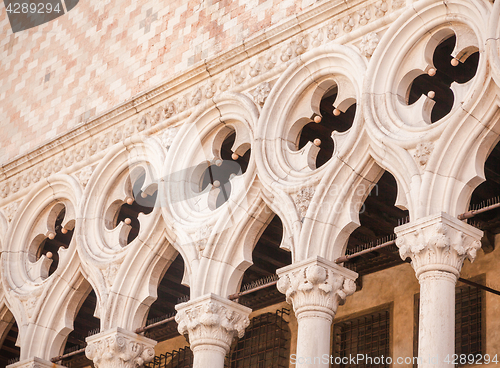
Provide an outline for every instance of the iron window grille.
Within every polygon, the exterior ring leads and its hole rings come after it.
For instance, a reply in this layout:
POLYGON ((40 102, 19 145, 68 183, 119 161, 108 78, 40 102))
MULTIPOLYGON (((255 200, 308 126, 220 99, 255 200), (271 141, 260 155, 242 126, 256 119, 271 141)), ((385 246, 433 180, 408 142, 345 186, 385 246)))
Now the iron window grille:
MULTIPOLYGON (((284 318, 285 315, 290 315, 290 310, 283 308, 273 313, 266 313, 253 318, 250 324, 245 331, 244 337, 236 341, 233 345, 229 355, 226 359, 225 366, 232 368, 289 368, 290 338, 290 334, 288 326, 288 322, 284 318)), ((191 368, 193 365, 193 353, 189 347, 185 347, 178 350, 156 356, 152 362, 144 365, 147 368, 191 368)))
POLYGON ((161 354, 154 357, 153 361, 143 365, 147 368, 192 368, 193 364, 193 353, 189 347, 184 347, 165 354, 161 354))
POLYGON ((250 324, 245 331, 245 335, 234 343, 225 365, 228 368, 288 368, 290 356, 290 332, 288 327, 288 323, 284 318, 285 315, 289 315, 290 311, 286 308, 282 308, 273 313, 266 313, 253 318, 250 324))
MULTIPOLYGON (((468 285, 456 287, 455 298, 455 354, 459 356, 463 354, 467 356, 471 354, 475 357, 483 354, 483 346, 484 342, 483 333, 483 292, 478 288, 468 285)), ((419 297, 416 297, 416 316, 417 322, 416 326, 414 350, 415 357, 418 355, 418 325, 419 309, 420 305, 419 301, 419 297)), ((467 364, 461 364, 457 361, 458 368, 467 364)), ((449 360, 454 360, 451 356, 449 360)))
POLYGON ((390 313, 388 308, 364 315, 334 324, 333 345, 333 350, 334 362, 333 367, 344 368, 358 368, 383 367, 388 365, 380 364, 380 360, 374 359, 383 357, 385 358, 390 356, 390 313), (357 361, 357 364, 353 364, 345 359, 343 363, 341 358, 357 356, 359 354, 372 359, 365 359, 361 362, 357 361))

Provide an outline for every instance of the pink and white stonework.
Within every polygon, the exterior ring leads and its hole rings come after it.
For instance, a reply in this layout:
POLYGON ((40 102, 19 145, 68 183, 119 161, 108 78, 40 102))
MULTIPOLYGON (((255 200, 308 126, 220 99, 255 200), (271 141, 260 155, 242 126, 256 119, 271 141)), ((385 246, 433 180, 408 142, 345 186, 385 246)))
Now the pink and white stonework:
POLYGON ((191 301, 177 305, 179 332, 189 336, 194 346, 195 368, 223 368, 224 356, 234 338, 244 333, 251 310, 226 298, 239 291, 244 272, 252 263, 252 248, 271 211, 279 216, 285 229, 281 247, 291 252, 293 264, 277 271, 279 288, 297 313, 299 336, 295 342, 301 354, 329 354, 330 327, 340 305, 353 296, 357 274, 333 262, 345 254, 348 237, 359 224, 358 213, 367 194, 386 169, 395 177, 398 189, 396 205, 409 211, 410 222, 395 229, 402 258, 411 258, 427 307, 422 309, 420 354, 434 354, 437 349, 453 354, 453 320, 440 320, 442 313, 453 310, 453 289, 466 257, 473 262, 480 247, 482 232, 456 217, 467 210, 472 192, 484 179, 483 165, 500 137, 500 1, 474 0, 350 0, 346 1, 308 0, 186 0, 164 1, 142 0, 81 0, 73 10, 53 21, 13 35, 5 11, 0 12, 0 239, 0 342, 12 317, 19 327, 20 363, 11 366, 44 366, 61 353, 89 283, 99 300, 95 315, 100 319, 100 334, 88 338, 87 356, 98 367, 135 367, 153 359, 154 341, 134 332, 144 325, 158 279, 178 252, 185 262, 184 282, 190 286, 191 301), (460 64, 479 51, 478 70, 469 82, 450 86, 455 99, 450 112, 435 122, 429 121, 434 99, 424 95, 412 105, 404 103, 414 78, 433 69, 432 53, 439 43, 453 35, 458 39, 452 55, 460 64), (332 133, 335 148, 332 158, 319 168, 314 161, 321 145, 311 142, 299 150, 294 148, 303 127, 318 116, 321 97, 335 87, 338 92, 333 108, 342 112, 356 102, 357 112, 350 130, 332 133), (219 165, 221 144, 233 132, 237 135, 231 150, 238 158, 251 149, 251 158, 244 174, 231 176, 231 193, 225 204, 217 205, 218 185, 213 182, 201 191, 202 172, 210 165, 219 165), (130 226, 124 221, 111 230, 115 208, 134 196, 129 180, 144 176, 141 192, 147 196, 158 190, 158 203, 149 214, 139 214, 140 232, 133 241, 126 243, 130 226), (63 229, 75 232, 67 249, 59 248, 57 269, 49 275, 51 258, 36 255, 32 240, 54 237, 54 214, 64 208, 63 229), (438 323, 444 326, 437 335, 429 332, 438 323))

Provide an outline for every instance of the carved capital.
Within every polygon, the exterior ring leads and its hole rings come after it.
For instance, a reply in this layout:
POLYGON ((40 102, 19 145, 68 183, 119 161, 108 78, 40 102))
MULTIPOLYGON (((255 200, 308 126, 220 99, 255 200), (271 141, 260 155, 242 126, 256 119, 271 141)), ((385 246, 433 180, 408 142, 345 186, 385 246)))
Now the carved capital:
POLYGON ((156 341, 123 329, 118 327, 86 338, 87 345, 85 352, 87 358, 92 360, 96 368, 133 368, 140 367, 145 363, 152 361, 155 355, 154 346, 156 345, 156 341))
POLYGON ((338 305, 344 302, 346 297, 354 293, 356 289, 355 280, 358 276, 357 272, 352 271, 320 257, 314 257, 314 258, 293 264, 277 270, 279 278, 277 285, 278 290, 285 295, 288 303, 292 304, 295 312, 298 317, 301 312, 320 311, 328 314, 333 317, 336 312, 338 305))
POLYGON ((33 358, 26 359, 21 361, 7 366, 9 368, 64 368, 64 366, 57 364, 41 359, 37 357, 31 357, 33 358))
POLYGON ((442 271, 451 273, 458 277, 464 260, 467 258, 472 262, 474 261, 477 251, 481 246, 482 231, 445 213, 431 216, 400 226, 395 229, 397 236, 396 245, 398 246, 401 258, 404 260, 409 257, 412 259, 412 265, 416 272, 418 278, 423 272, 430 271, 442 271))
POLYGON ((178 312, 175 319, 178 324, 178 330, 181 335, 188 334, 192 351, 198 346, 209 345, 214 345, 223 348, 228 353, 234 337, 243 337, 246 328, 250 322, 248 317, 251 312, 251 309, 221 297, 214 294, 208 294, 199 298, 176 306, 178 312))

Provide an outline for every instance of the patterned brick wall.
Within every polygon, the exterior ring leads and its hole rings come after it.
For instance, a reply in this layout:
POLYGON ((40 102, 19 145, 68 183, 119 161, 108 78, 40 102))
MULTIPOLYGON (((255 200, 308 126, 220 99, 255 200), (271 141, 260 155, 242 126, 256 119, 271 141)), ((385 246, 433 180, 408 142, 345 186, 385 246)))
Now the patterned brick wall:
POLYGON ((284 21, 314 3, 314 0, 137 0, 81 0, 73 10, 53 21, 31 29, 12 34, 3 1, 0 5, 0 141, 0 163, 4 163, 17 156, 26 152, 107 110, 207 59, 241 44, 247 38, 263 33, 267 27, 284 21))

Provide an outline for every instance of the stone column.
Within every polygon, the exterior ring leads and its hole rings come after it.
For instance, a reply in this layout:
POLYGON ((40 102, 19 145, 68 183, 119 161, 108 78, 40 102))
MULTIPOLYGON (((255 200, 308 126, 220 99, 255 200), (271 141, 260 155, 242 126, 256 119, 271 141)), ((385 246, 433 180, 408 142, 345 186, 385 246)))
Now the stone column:
POLYGON ((57 364, 41 359, 37 357, 33 357, 33 358, 26 359, 13 364, 6 366, 9 368, 64 368, 64 366, 57 364))
POLYGON ((431 216, 397 227, 395 231, 398 237, 396 242, 403 260, 410 257, 420 285, 419 344, 419 368, 439 368, 453 365, 445 362, 448 355, 449 361, 453 361, 455 334, 455 287, 463 262, 467 257, 472 263, 481 244, 482 231, 445 213, 431 216))
POLYGON ((117 327, 86 338, 87 345, 85 352, 87 358, 93 361, 96 368, 134 368, 143 366, 143 364, 152 361, 155 355, 154 346, 156 345, 156 341, 121 328, 117 327))
POLYGON ((298 323, 298 331, 296 357, 291 357, 292 364, 295 361, 297 367, 330 367, 331 335, 331 327, 338 305, 344 302, 345 298, 356 290, 355 280, 358 275, 354 272, 320 257, 316 257, 276 270, 279 277, 277 286, 279 291, 285 294, 287 302, 293 305, 294 310, 298 323))
POLYGON ((226 354, 229 353, 231 344, 236 336, 243 337, 246 328, 250 322, 248 317, 252 310, 251 309, 214 294, 209 294, 185 303, 180 304, 176 306, 177 312, 175 319, 178 324, 178 330, 181 335, 187 335, 190 343, 190 347, 194 355, 194 359, 193 368, 224 368, 224 362, 226 354))

